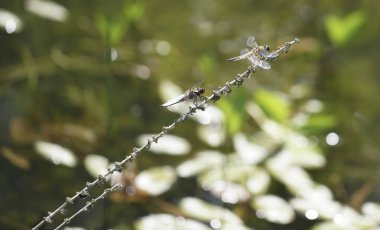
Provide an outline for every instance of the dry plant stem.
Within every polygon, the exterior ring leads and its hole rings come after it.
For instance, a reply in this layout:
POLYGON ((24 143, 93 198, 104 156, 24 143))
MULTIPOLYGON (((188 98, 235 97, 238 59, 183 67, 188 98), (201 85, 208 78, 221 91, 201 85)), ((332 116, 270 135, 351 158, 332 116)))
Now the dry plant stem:
POLYGON ((87 202, 86 205, 71 216, 69 218, 65 218, 63 222, 58 226, 54 229, 56 230, 60 229, 62 227, 66 224, 70 223, 72 219, 78 215, 83 212, 86 212, 95 205, 95 203, 102 199, 104 199, 110 192, 118 190, 122 188, 123 187, 119 184, 117 184, 112 187, 104 190, 104 192, 100 195, 94 199, 91 199, 93 200, 87 202))
MULTIPOLYGON (((107 173, 103 175, 99 175, 97 179, 92 182, 87 182, 85 187, 81 191, 76 193, 73 197, 68 197, 64 203, 53 212, 48 212, 48 215, 32 229, 35 230, 39 229, 44 223, 52 223, 52 219, 56 214, 64 211, 68 205, 73 203, 77 198, 84 198, 89 196, 89 190, 97 185, 104 185, 106 182, 106 177, 113 174, 116 171, 121 172, 127 162, 132 162, 136 159, 138 154, 143 150, 148 150, 153 142, 157 143, 160 138, 176 127, 178 123, 184 121, 194 114, 199 110, 205 110, 210 101, 215 102, 220 99, 222 95, 227 95, 232 91, 231 86, 239 86, 243 84, 244 80, 250 77, 255 71, 259 67, 254 65, 249 67, 245 72, 236 75, 234 79, 225 83, 224 85, 215 89, 211 95, 206 97, 201 97, 201 102, 189 107, 189 112, 182 114, 171 124, 163 127, 161 132, 149 138, 145 144, 139 148, 135 147, 130 155, 128 155, 121 161, 115 163, 113 167, 109 169, 107 173)), ((278 54, 287 53, 291 46, 299 42, 299 38, 295 38, 293 41, 287 42, 281 47, 274 51, 278 54)), ((65 219, 56 229, 60 228, 69 222, 78 214, 88 209, 88 204, 86 206, 70 217, 65 219)), ((102 197, 102 198, 110 192, 116 190, 115 186, 120 187, 120 185, 115 185, 110 189, 106 189, 98 198, 91 200, 90 205, 92 205, 102 197)))

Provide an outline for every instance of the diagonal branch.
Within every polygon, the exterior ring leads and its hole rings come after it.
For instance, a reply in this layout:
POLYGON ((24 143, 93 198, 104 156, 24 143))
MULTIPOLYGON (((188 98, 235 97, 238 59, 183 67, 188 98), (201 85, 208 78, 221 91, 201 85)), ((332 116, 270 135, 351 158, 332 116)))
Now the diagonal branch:
MULTIPOLYGON (((232 92, 232 86, 236 86, 238 87, 242 85, 245 79, 249 78, 259 67, 256 65, 248 66, 248 69, 242 73, 235 76, 233 80, 227 82, 222 86, 215 89, 211 95, 202 98, 201 103, 195 103, 194 106, 190 106, 188 112, 180 115, 176 120, 169 125, 163 126, 161 132, 148 139, 145 144, 139 147, 134 147, 131 153, 125 157, 122 161, 115 163, 113 167, 109 169, 107 173, 98 176, 98 178, 92 182, 87 182, 85 187, 80 191, 76 193, 73 197, 66 198, 66 201, 53 212, 48 212, 48 216, 44 217, 32 230, 36 230, 46 223, 52 223, 52 218, 59 213, 63 213, 68 205, 72 204, 79 198, 85 198, 89 196, 89 192, 95 185, 104 185, 106 182, 106 178, 116 172, 121 172, 124 167, 128 162, 132 162, 136 160, 138 155, 141 151, 150 149, 152 143, 157 143, 159 139, 177 126, 181 122, 186 120, 200 110, 204 111, 209 104, 209 102, 216 102, 224 95, 226 95, 232 92)), ((120 188, 120 185, 116 185, 109 189, 105 189, 103 193, 98 198, 94 199, 72 216, 64 220, 56 229, 59 229, 71 221, 72 218, 83 212, 88 210, 89 205, 93 205, 99 200, 111 192, 120 188)), ((291 41, 286 43, 273 52, 279 55, 288 52, 292 45, 299 43, 300 39, 296 38, 291 41)))

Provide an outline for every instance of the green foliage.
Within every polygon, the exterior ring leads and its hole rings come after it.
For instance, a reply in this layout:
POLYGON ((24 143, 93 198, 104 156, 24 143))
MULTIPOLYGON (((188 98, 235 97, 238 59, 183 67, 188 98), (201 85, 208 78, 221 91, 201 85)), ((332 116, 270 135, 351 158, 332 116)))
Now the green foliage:
POLYGON ((127 1, 124 7, 122 12, 117 12, 109 16, 103 13, 96 14, 95 19, 96 25, 100 34, 102 38, 112 46, 118 45, 124 38, 131 24, 141 20, 144 15, 145 11, 145 6, 143 3, 135 1, 127 1))
POLYGON ((198 64, 200 67, 203 73, 207 76, 208 76, 213 73, 214 73, 216 67, 215 58, 209 55, 202 55, 198 60, 198 64))
POLYGON ((123 10, 125 15, 129 21, 135 22, 138 21, 144 16, 145 12, 145 4, 140 1, 127 1, 127 2, 123 10))
POLYGON ((307 122, 302 128, 305 132, 314 134, 318 133, 325 132, 337 126, 337 118, 333 115, 319 114, 315 114, 310 116, 307 122))
POLYGON ((96 17, 96 25, 101 36, 104 40, 108 42, 112 46, 114 46, 120 43, 128 30, 129 22, 127 18, 123 17, 118 17, 114 19, 110 19, 104 15, 99 13, 96 17))
POLYGON ((363 27, 367 20, 367 16, 365 11, 361 10, 358 10, 351 13, 344 17, 339 17, 335 15, 330 15, 326 17, 325 24, 326 29, 329 37, 333 44, 337 46, 343 46, 347 44, 351 41, 358 35, 360 30, 363 27))
POLYGON ((225 120, 229 135, 235 134, 236 133, 241 130, 243 124, 246 116, 245 107, 248 97, 247 93, 243 90, 238 90, 240 91, 237 91, 232 94, 227 98, 218 102, 218 107, 222 110, 225 115, 225 120))
POLYGON ((290 109, 289 104, 284 98, 269 91, 261 88, 255 91, 254 97, 257 104, 258 104, 268 117, 282 123, 286 121, 289 117, 290 113, 290 109))

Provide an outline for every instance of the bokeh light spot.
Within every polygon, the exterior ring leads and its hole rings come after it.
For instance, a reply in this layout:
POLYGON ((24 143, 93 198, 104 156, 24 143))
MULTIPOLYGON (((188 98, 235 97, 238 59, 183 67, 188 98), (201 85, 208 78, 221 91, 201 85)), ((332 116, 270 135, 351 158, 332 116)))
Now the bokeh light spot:
POLYGON ((118 55, 118 53, 116 49, 115 48, 111 48, 110 57, 111 55, 111 61, 115 61, 117 59, 118 55))
POLYGON ((15 32, 17 28, 17 24, 16 24, 15 20, 12 19, 8 19, 5 24, 5 28, 6 32, 10 34, 15 32))
POLYGON ((319 214, 316 210, 312 209, 310 209, 305 212, 305 217, 310 220, 314 220, 318 218, 319 214))
POLYGON ((326 137, 326 143, 331 146, 334 146, 338 144, 340 139, 339 137, 336 133, 332 132, 333 133, 329 133, 326 137))
POLYGON ((159 41, 157 44, 156 49, 157 53, 161 55, 168 55, 170 51, 171 48, 169 43, 166 41, 159 41))
POLYGON ((222 225, 220 220, 216 219, 214 219, 210 221, 210 226, 214 229, 220 229, 222 225))

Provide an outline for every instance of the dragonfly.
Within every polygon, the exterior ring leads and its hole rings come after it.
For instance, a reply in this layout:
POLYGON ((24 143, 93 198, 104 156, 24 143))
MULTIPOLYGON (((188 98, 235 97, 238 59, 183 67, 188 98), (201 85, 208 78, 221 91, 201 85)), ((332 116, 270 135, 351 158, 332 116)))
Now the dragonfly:
POLYGON ((227 60, 232 61, 238 61, 244 59, 248 59, 248 60, 252 65, 257 66, 263 69, 270 69, 271 65, 265 60, 270 60, 278 57, 278 53, 274 52, 269 52, 270 50, 270 46, 268 45, 260 46, 257 44, 254 36, 249 36, 247 40, 247 44, 248 48, 242 50, 241 49, 240 56, 235 57, 227 59, 227 60))
MULTIPOLYGON (((168 107, 185 101, 192 100, 196 101, 197 99, 201 97, 201 95, 205 92, 205 88, 197 87, 193 87, 181 95, 180 95, 175 98, 171 99, 160 106, 163 107, 168 107)), ((201 81, 201 82, 196 85, 198 85, 202 83, 204 81, 201 81)))

